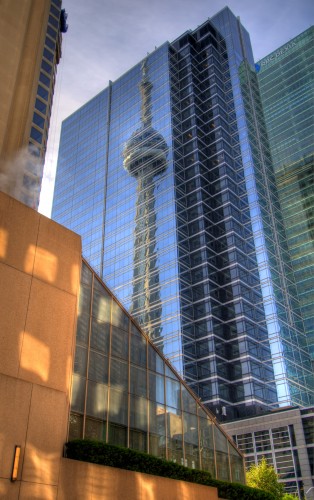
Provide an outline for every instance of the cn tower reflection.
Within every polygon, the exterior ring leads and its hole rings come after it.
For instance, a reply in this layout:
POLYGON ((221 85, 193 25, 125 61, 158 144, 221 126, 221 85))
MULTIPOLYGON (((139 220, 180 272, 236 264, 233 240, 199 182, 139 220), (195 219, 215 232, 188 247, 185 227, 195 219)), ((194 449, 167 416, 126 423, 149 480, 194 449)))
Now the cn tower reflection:
POLYGON ((152 127, 152 114, 151 93, 153 86, 148 77, 147 58, 142 62, 142 78, 140 83, 141 101, 141 127, 134 132, 126 144, 123 153, 125 170, 132 176, 137 179, 137 192, 135 226, 133 264, 133 287, 131 312, 143 326, 151 338, 158 338, 162 332, 160 323, 162 310, 160 294, 160 284, 159 271, 157 265, 156 236, 156 221, 155 200, 156 178, 165 171, 167 164, 168 147, 162 135, 152 127))

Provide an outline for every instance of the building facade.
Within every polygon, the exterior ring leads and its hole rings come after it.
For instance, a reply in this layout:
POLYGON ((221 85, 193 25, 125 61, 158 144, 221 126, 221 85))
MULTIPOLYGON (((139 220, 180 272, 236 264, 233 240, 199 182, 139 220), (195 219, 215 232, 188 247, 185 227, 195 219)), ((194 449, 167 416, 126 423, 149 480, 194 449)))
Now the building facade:
POLYGON ((256 152, 252 146, 259 132, 259 118, 249 122, 250 107, 257 96, 252 91, 253 58, 248 33, 227 7, 194 31, 187 32, 171 43, 165 43, 63 122, 52 217, 82 235, 84 256, 117 296, 199 397, 218 414, 229 418, 257 413, 276 405, 294 403, 308 406, 312 396, 310 362, 301 320, 297 313, 292 314, 290 304, 294 297, 294 285, 288 273, 289 262, 275 188, 266 156, 267 144, 258 143, 256 152), (270 203, 274 205, 271 218, 267 209, 270 203))
POLYGON ((77 306, 80 284, 81 252, 81 241, 79 236, 50 220, 6 194, 0 192, 0 300, 2 313, 0 317, 0 398, 1 402, 0 417, 0 451, 1 455, 0 476, 0 498, 35 499, 48 499, 57 498, 64 444, 67 440, 76 329, 77 306), (19 450, 19 455, 13 477, 13 459, 16 455, 15 450, 19 450))
POLYGON ((26 0, 22 2, 17 0, 9 1, 5 0, 0 7, 0 53, 1 57, 0 84, 0 189, 8 193, 33 208, 38 208, 41 183, 49 126, 57 67, 61 56, 62 33, 66 32, 67 28, 65 11, 61 7, 61 0, 26 0))
POLYGON ((232 437, 245 456, 246 467, 259 463, 262 457, 266 458, 268 463, 274 467, 279 477, 279 481, 284 484, 285 491, 296 495, 301 499, 314 499, 314 407, 301 409, 297 408, 287 408, 283 410, 272 412, 263 416, 230 422, 222 425, 232 437))
POLYGON ((0 497, 4 499, 82 499, 102 498, 125 498, 125 487, 130 488, 129 498, 147 498, 147 490, 152 500, 163 497, 165 488, 169 499, 192 498, 197 490, 200 498, 218 499, 217 489, 194 485, 185 486, 181 482, 143 475, 63 458, 65 442, 74 437, 92 438, 139 450, 188 466, 209 471, 216 478, 245 483, 243 456, 212 415, 199 401, 92 270, 82 259, 80 237, 5 194, 0 192, 0 302, 1 306, 0 325, 0 399, 2 403, 0 410, 0 497))
POLYGON ((258 81, 275 174, 293 269, 300 301, 300 306, 312 360, 314 360, 314 239, 313 229, 314 221, 314 193, 313 189, 314 169, 313 163, 314 143, 314 87, 313 83, 314 61, 313 53, 314 27, 311 27, 257 63, 258 81))

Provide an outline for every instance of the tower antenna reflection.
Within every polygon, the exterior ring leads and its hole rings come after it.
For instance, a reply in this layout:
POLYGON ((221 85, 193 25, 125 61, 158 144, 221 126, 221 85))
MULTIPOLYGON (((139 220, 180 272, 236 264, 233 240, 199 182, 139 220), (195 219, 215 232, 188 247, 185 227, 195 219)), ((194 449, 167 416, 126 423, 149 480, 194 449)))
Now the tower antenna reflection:
POLYGON ((142 64, 142 78, 139 86, 141 94, 141 127, 134 132, 126 144, 123 153, 124 160, 123 164, 126 171, 137 180, 137 190, 133 266, 133 288, 131 312, 145 328, 149 336, 154 339, 159 337, 161 333, 161 327, 160 323, 162 310, 160 294, 160 281, 157 263, 155 193, 157 177, 165 171, 167 164, 168 147, 162 135, 152 127, 152 112, 151 93, 153 86, 148 77, 147 57, 142 64))

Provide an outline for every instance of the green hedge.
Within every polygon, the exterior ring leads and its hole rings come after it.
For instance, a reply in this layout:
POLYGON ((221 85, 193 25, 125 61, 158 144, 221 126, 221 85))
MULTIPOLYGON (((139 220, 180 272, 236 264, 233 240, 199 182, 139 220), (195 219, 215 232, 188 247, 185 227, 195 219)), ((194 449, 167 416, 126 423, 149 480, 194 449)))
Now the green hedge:
POLYGON ((217 488, 219 497, 228 500, 274 500, 273 495, 238 483, 231 483, 213 479, 210 473, 205 471, 191 469, 169 461, 164 460, 148 454, 129 449, 107 444, 99 441, 81 440, 74 440, 67 443, 65 447, 67 458, 103 465, 165 477, 209 486, 213 486, 217 488))

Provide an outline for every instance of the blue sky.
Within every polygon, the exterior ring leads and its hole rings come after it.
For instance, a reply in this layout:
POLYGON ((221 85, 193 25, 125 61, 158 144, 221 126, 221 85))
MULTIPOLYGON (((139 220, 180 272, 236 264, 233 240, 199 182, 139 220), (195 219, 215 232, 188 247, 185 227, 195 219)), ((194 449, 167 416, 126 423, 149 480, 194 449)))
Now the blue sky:
POLYGON ((231 0, 227 3, 223 0, 63 0, 63 6, 68 14, 68 32, 63 35, 62 57, 58 69, 46 160, 39 211, 50 217, 61 124, 64 119, 107 86, 109 80, 115 80, 165 41, 171 42, 188 29, 194 29, 227 5, 240 20, 250 34, 255 60, 262 58, 312 25, 314 17, 314 2, 310 0, 231 0))

